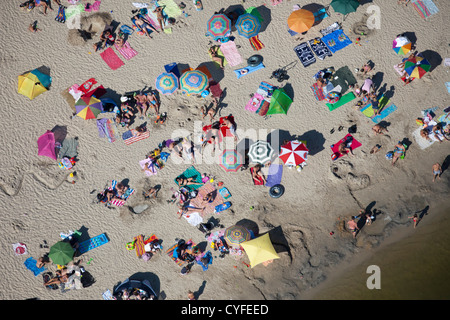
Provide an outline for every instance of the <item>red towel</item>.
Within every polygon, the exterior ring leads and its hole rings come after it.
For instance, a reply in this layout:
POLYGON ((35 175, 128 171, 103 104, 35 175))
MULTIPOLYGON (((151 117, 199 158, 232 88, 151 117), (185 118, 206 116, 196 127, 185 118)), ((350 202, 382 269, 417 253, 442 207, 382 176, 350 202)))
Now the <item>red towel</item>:
POLYGON ((111 47, 110 47, 101 52, 100 55, 101 57, 112 70, 115 70, 124 65, 123 61, 121 60, 111 47))
POLYGON ((128 42, 129 41, 126 41, 121 49, 117 44, 114 44, 115 47, 121 54, 126 60, 130 60, 132 58, 137 55, 138 52, 132 48, 128 42))
POLYGON ((350 137, 352 138, 352 142, 350 148, 353 150, 361 146, 362 145, 360 142, 353 138, 353 136, 349 133, 342 139, 330 147, 333 152, 333 153, 337 155, 337 158, 333 160, 336 160, 344 155, 339 152, 339 145, 345 141, 346 141, 347 138, 350 137))
POLYGON ((260 50, 265 47, 264 45, 259 39, 258 35, 255 36, 250 38, 249 40, 251 45, 255 51, 256 51, 260 50))
POLYGON ((256 181, 253 177, 253 173, 254 169, 253 167, 249 169, 251 170, 250 171, 252 175, 252 179, 255 185, 264 185, 264 181, 263 181, 262 177, 257 177, 257 179, 256 181))

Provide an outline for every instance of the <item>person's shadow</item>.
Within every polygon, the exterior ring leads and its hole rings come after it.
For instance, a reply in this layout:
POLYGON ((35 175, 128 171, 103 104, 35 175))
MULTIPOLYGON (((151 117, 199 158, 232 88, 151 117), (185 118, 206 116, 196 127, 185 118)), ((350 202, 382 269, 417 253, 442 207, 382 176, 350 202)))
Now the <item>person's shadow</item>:
POLYGON ((194 294, 195 300, 198 300, 200 295, 203 294, 206 283, 206 281, 203 281, 202 284, 197 291, 194 292, 194 294))
POLYGON ((450 155, 447 155, 447 156, 441 166, 442 170, 442 174, 443 173, 449 168, 450 164, 450 155))
POLYGON ((419 220, 419 221, 423 219, 422 218, 426 215, 428 215, 429 206, 427 205, 424 209, 417 211, 416 214, 418 214, 419 220))

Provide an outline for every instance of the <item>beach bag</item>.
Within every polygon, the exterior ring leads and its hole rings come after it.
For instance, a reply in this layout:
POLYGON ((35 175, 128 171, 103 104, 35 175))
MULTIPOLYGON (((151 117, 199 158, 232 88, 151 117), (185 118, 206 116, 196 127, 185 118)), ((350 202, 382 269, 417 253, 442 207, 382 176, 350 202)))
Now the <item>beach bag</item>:
POLYGON ((390 151, 386 153, 385 158, 388 160, 392 160, 393 156, 393 151, 390 151))

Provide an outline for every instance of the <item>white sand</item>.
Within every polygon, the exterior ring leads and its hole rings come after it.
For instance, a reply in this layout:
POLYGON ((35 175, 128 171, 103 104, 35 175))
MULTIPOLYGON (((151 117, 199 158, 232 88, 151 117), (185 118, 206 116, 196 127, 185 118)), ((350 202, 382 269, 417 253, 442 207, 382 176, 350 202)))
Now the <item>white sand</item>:
MULTIPOLYGON (((106 88, 121 94, 153 85, 166 63, 177 62, 194 68, 201 63, 210 61, 207 51, 209 38, 205 37, 207 19, 222 7, 224 1, 213 0, 204 2, 204 11, 196 12, 190 1, 186 1, 189 18, 180 17, 187 25, 174 29, 172 34, 155 35, 151 40, 133 33, 128 42, 140 53, 117 70, 111 71, 96 53, 92 53, 92 42, 83 47, 69 45, 67 39, 69 28, 53 20, 57 10, 44 16, 35 11, 28 13, 19 10, 20 0, 0 3, 2 40, 0 72, 3 80, 0 92, 3 125, 1 129, 2 144, 0 177, 1 247, 3 252, 0 267, 2 281, 1 299, 102 299, 102 293, 120 281, 137 274, 150 279, 155 289, 167 299, 186 299, 188 290, 203 291, 199 299, 300 299, 304 291, 319 284, 344 261, 359 253, 369 251, 401 225, 409 225, 408 213, 430 206, 432 212, 435 200, 449 196, 448 171, 439 181, 432 183, 431 165, 443 162, 449 151, 449 142, 436 143, 425 150, 418 148, 412 136, 422 109, 438 106, 441 113, 449 101, 444 83, 448 80, 448 68, 441 63, 430 73, 404 87, 392 67, 402 59, 390 49, 395 35, 405 32, 415 32, 418 52, 429 50, 444 59, 449 53, 444 29, 450 8, 449 2, 435 1, 440 11, 424 21, 411 6, 401 7, 394 1, 374 1, 381 9, 381 28, 362 41, 360 46, 354 44, 307 68, 301 65, 293 49, 299 42, 286 32, 286 20, 295 1, 286 1, 274 7, 266 0, 271 19, 260 38, 266 47, 260 51, 266 68, 237 80, 232 70, 245 66, 245 62, 234 68, 227 66, 220 84, 226 93, 222 115, 233 114, 240 129, 286 130, 291 135, 309 137, 308 146, 316 152, 308 157, 308 165, 302 173, 285 170, 282 182, 287 192, 279 199, 270 199, 267 188, 252 185, 249 171, 227 174, 218 165, 196 164, 198 171, 214 174, 232 193, 233 213, 229 209, 218 216, 226 227, 246 218, 258 224, 260 234, 280 226, 291 253, 280 253, 280 258, 266 267, 259 265, 251 270, 230 255, 223 260, 217 258, 205 273, 197 264, 188 276, 182 277, 178 266, 164 253, 145 262, 125 247, 138 234, 148 235, 155 233, 168 249, 178 237, 203 242, 203 234, 183 219, 177 219, 175 206, 167 204, 174 178, 189 167, 189 163, 177 164, 171 161, 155 177, 145 178, 137 163, 162 140, 180 135, 179 128, 194 131, 193 120, 200 121, 199 108, 203 102, 193 97, 161 96, 162 110, 168 112, 169 120, 161 127, 150 126, 151 138, 126 146, 121 140, 111 143, 99 138, 95 120, 70 119, 72 111, 60 93, 65 89, 93 77, 106 88), (349 66, 350 71, 362 66, 369 58, 376 64, 375 73, 383 74, 380 86, 395 87, 392 100, 399 108, 385 120, 390 122, 388 137, 374 137, 371 132, 372 122, 354 108, 352 102, 330 113, 324 102, 316 101, 311 91, 312 77, 321 68, 349 66), (106 232, 111 242, 83 255, 84 265, 97 281, 92 287, 63 293, 44 289, 41 275, 36 277, 22 264, 28 256, 37 257, 49 251, 39 246, 45 239, 50 245, 60 240, 59 233, 82 228, 92 237, 106 232), (268 81, 273 70, 297 61, 296 66, 288 71, 294 101, 287 115, 276 115, 266 120, 245 110, 244 106, 261 81, 268 81), (36 138, 56 125, 67 125, 70 137, 79 137, 79 161, 75 168, 79 178, 74 185, 67 181, 67 173, 51 160, 37 155, 36 138), (111 179, 129 179, 129 185, 137 190, 127 204, 131 206, 146 203, 151 207, 139 215, 131 214, 127 208, 110 210, 96 203, 94 189, 100 190, 111 179), (53 80, 50 90, 31 101, 17 92, 17 75, 41 66, 47 67, 53 80), (339 231, 339 223, 375 201, 375 208, 384 212, 372 226, 363 228, 356 241, 345 231, 339 231), (363 144, 352 156, 332 163, 329 146, 341 139, 352 124, 357 124, 356 138, 363 144), (392 167, 383 155, 405 137, 412 142, 405 158, 392 167), (156 184, 163 185, 157 200, 143 200, 143 188, 156 184), (12 244, 20 241, 27 245, 29 254, 22 256, 13 255, 12 244), (42 32, 34 34, 27 31, 28 25, 37 19, 42 32), (373 155, 368 152, 377 142, 383 145, 379 153, 373 155), (331 171, 332 166, 339 166, 340 180, 331 171), (336 131, 341 124, 345 128, 343 132, 336 131)), ((115 21, 130 25, 132 1, 112 0, 102 1, 101 12, 111 12, 115 21)), ((353 41, 356 37, 350 30, 353 24, 360 21, 369 4, 365 4, 343 22, 343 29, 353 41)), ((305 40, 309 40, 323 28, 343 18, 330 9, 331 15, 307 34, 305 40)), ((234 33, 243 61, 255 53, 247 40, 234 33)), ((247 0, 243 7, 261 6, 265 1, 247 0)), ((217 67, 212 75, 221 75, 217 67)), ((330 1, 315 1, 326 4, 330 1)))

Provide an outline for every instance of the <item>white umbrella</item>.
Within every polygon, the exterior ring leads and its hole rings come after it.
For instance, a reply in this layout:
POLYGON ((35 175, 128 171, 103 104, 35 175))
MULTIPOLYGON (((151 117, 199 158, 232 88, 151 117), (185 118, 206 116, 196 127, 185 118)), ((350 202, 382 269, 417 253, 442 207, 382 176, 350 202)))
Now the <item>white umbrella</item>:
POLYGON ((250 146, 248 154, 249 157, 251 162, 263 164, 270 160, 272 158, 274 151, 270 144, 267 142, 258 140, 258 141, 250 146))

